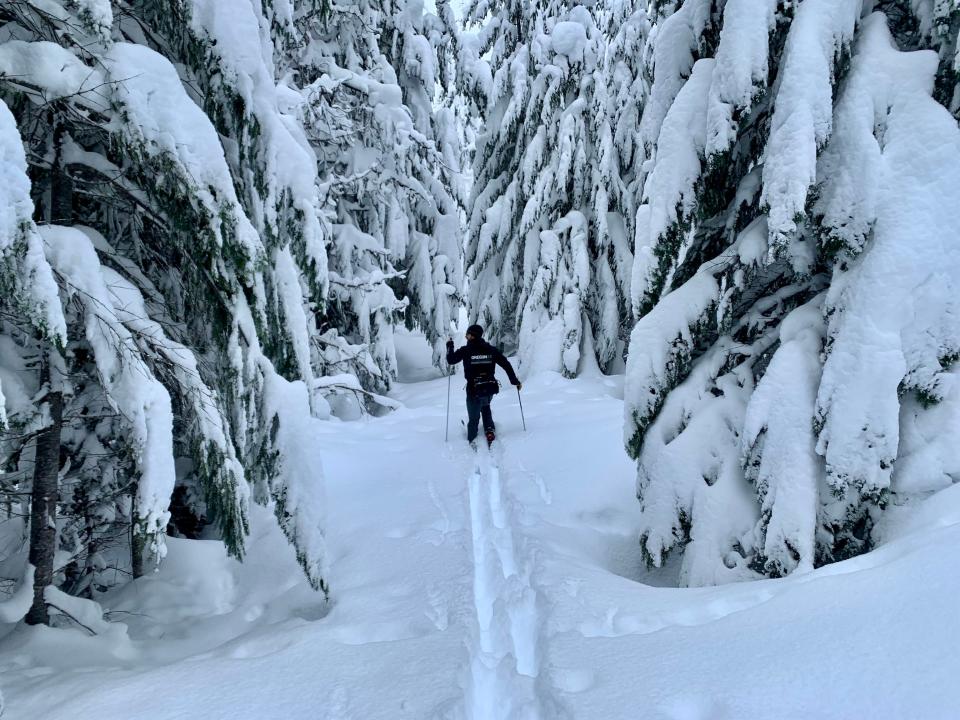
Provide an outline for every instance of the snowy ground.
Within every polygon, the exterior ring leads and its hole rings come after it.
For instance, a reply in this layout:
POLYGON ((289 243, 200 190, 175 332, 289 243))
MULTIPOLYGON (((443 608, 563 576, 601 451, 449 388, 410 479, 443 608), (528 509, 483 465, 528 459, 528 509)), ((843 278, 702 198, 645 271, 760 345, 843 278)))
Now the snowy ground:
POLYGON ((394 394, 406 407, 386 417, 351 423, 332 423, 317 441, 325 458, 334 603, 329 609, 307 588, 286 544, 261 510, 246 564, 226 560, 219 543, 170 540, 170 556, 158 572, 103 600, 113 624, 92 637, 86 631, 20 627, 0 639, 0 684, 8 706, 3 720, 173 718, 355 720, 540 718, 714 720, 810 718, 956 718, 960 705, 960 487, 952 487, 889 525, 887 545, 868 556, 791 579, 694 590, 671 588, 671 570, 647 575, 637 563, 633 466, 621 450, 621 380, 596 376, 569 382, 548 374, 530 379, 523 391, 529 432, 522 432, 515 392, 503 392, 493 406, 503 444, 475 457, 462 440, 463 383, 455 378, 450 443, 442 441, 447 380, 435 376, 413 342, 402 353, 404 378, 394 394))

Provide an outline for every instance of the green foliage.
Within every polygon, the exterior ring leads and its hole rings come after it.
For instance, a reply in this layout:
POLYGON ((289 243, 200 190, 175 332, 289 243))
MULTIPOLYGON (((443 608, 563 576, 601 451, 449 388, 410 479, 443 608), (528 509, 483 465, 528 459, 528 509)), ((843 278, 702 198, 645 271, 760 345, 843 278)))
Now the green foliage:
POLYGON ((928 409, 940 403, 943 398, 938 393, 926 388, 918 388, 914 390, 915 397, 924 409, 928 409))
POLYGON ((648 388, 652 400, 646 404, 646 410, 642 411, 634 409, 631 416, 633 431, 627 441, 625 449, 631 458, 638 459, 642 451, 646 432, 659 415, 670 392, 688 376, 695 360, 702 354, 705 345, 716 337, 717 332, 715 319, 717 304, 712 302, 689 329, 690 340, 685 340, 682 335, 677 335, 670 344, 668 352, 669 358, 664 368, 664 384, 656 388, 648 388))
POLYGON ((675 552, 683 552, 684 546, 690 542, 691 537, 692 521, 686 511, 679 509, 677 519, 677 523, 673 529, 673 543, 656 556, 651 553, 647 546, 650 534, 643 532, 638 539, 641 551, 641 557, 647 569, 662 567, 675 552))
POLYGON ((881 508, 885 503, 886 491, 883 498, 865 498, 857 502, 848 502, 837 519, 821 518, 816 547, 815 566, 819 567, 824 565, 849 559, 870 551, 874 546, 872 534, 875 525, 874 510, 870 507, 881 508))
POLYGON ((638 317, 642 317, 652 310, 664 294, 666 282, 674 269, 680 250, 693 227, 693 217, 688 213, 684 211, 682 204, 678 203, 676 210, 678 220, 669 227, 666 231, 657 241, 653 248, 656 264, 651 273, 651 278, 643 299, 638 309, 638 317))
POLYGON ((949 352, 942 355, 938 358, 938 363, 943 370, 949 370, 954 365, 960 361, 960 350, 957 351, 949 352))
MULTIPOLYGON (((287 511, 286 492, 285 488, 281 488, 273 496, 275 503, 274 512, 280 526, 289 540, 297 547, 297 541, 295 523, 295 517, 287 511)), ((322 592, 325 599, 329 599, 330 589, 328 582, 323 576, 318 574, 311 558, 301 550, 297 548, 296 557, 304 572, 311 587, 315 590, 322 592)))
POLYGON ((22 262, 27 252, 27 243, 25 233, 34 231, 25 225, 20 231, 24 234, 7 249, 6 254, 0 256, 0 313, 8 312, 14 317, 23 319, 25 327, 29 328, 36 339, 51 344, 56 351, 62 353, 65 349, 63 341, 48 324, 44 310, 28 293, 22 282, 22 262))
POLYGON ((168 153, 150 154, 145 148, 125 137, 115 134, 112 138, 111 154, 126 171, 127 177, 152 200, 166 225, 152 237, 158 244, 151 251, 165 256, 172 267, 178 268, 182 275, 178 281, 189 296, 205 299, 189 308, 192 321, 208 326, 223 348, 232 324, 232 301, 237 278, 249 278, 257 262, 235 238, 235 220, 222 209, 216 220, 197 198, 192 180, 184 174, 180 165, 168 153))
POLYGON ((246 536, 249 532, 249 525, 245 508, 238 502, 237 489, 241 481, 227 465, 222 450, 194 430, 191 434, 192 457, 198 462, 195 467, 195 471, 200 481, 206 505, 211 514, 229 554, 242 560, 245 553, 244 545, 246 536))
POLYGON ((263 319, 257 323, 257 330, 266 356, 271 359, 278 374, 290 380, 299 378, 303 369, 300 369, 290 336, 284 329, 288 327, 285 312, 277 297, 276 292, 268 275, 265 280, 269 298, 264 309, 263 319))
POLYGON ((695 187, 695 193, 698 201, 696 211, 698 222, 704 222, 725 211, 733 199, 740 176, 738 172, 739 168, 733 159, 733 151, 728 149, 721 153, 711 155, 706 161, 706 170, 699 178, 695 187))

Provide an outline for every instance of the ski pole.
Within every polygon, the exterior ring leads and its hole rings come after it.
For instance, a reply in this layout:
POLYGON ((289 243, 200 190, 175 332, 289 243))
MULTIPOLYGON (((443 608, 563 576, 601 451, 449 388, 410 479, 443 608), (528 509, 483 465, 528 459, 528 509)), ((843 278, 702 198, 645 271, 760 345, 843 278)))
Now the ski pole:
POLYGON ((447 397, 446 412, 445 435, 445 442, 449 442, 449 423, 450 401, 450 395, 451 381, 452 375, 450 371, 450 366, 448 362, 448 380, 447 397))
POLYGON ((526 431, 526 426, 525 421, 522 404, 522 401, 520 393, 520 389, 518 386, 517 391, 518 395, 518 399, 520 410, 523 427, 523 430, 526 431))

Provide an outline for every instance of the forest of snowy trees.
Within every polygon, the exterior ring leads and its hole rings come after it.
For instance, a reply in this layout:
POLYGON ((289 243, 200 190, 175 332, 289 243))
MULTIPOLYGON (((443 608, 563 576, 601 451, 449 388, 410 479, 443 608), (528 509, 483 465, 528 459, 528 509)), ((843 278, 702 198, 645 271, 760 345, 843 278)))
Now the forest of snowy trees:
POLYGON ((589 362, 614 371, 627 341, 625 441, 638 466, 637 492, 642 508, 641 551, 657 567, 671 550, 682 552, 681 583, 697 585, 792 572, 862 553, 872 547, 872 529, 883 507, 948 486, 960 477, 957 370, 960 330, 957 300, 960 222, 953 209, 960 198, 960 152, 957 36, 960 8, 953 0, 802 0, 708 0, 576 3, 471 3, 465 19, 480 29, 465 46, 468 96, 480 117, 465 242, 471 314, 495 327, 497 340, 517 352, 527 371, 554 370, 573 377, 589 362))
POLYGON ((90 597, 162 558, 168 531, 193 538, 212 526, 232 554, 243 557, 249 502, 270 503, 313 586, 327 593, 322 468, 311 433, 316 421, 381 409, 395 372, 393 331, 400 324, 420 327, 439 349, 459 301, 461 255, 457 233, 462 190, 458 131, 451 104, 441 100, 451 89, 456 32, 448 7, 439 16, 381 1, 339 7, 322 2, 225 3, 214 0, 139 2, 17 0, 0 4, 0 251, 3 255, 0 327, 0 403, 3 517, 26 528, 37 593, 27 620, 45 622, 44 587, 90 597))
POLYGON ((625 372, 625 445, 636 464, 642 528, 638 552, 655 567, 682 553, 680 583, 693 586, 788 574, 866 552, 883 509, 960 480, 960 63, 957 52, 960 6, 955 0, 472 0, 460 7, 403 0, 2 0, 0 12, 0 524, 14 551, 0 558, 0 576, 22 586, 1 618, 45 623, 55 593, 93 598, 162 561, 165 535, 220 538, 234 557, 244 557, 251 502, 270 506, 313 588, 329 595, 323 466, 314 437, 319 423, 389 412, 397 365, 393 334, 402 327, 423 332, 442 371, 443 345, 462 306, 519 365, 521 373, 625 372))

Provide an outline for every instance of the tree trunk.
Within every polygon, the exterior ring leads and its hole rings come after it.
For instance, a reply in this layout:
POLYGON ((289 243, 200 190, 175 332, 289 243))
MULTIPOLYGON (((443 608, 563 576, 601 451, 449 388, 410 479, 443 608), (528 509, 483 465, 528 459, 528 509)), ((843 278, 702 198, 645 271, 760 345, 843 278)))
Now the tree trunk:
POLYGON ((52 139, 53 161, 51 166, 50 187, 50 205, 48 217, 48 222, 61 225, 73 225, 73 182, 67 171, 63 158, 63 148, 64 142, 67 137, 67 128, 53 110, 54 115, 52 119, 52 139))
POLYGON ((63 400, 62 392, 52 388, 49 352, 45 350, 42 362, 40 380, 48 391, 45 400, 49 413, 49 423, 37 436, 32 492, 29 561, 35 567, 33 604, 25 619, 28 624, 48 624, 49 619, 44 598, 45 589, 52 584, 53 580, 57 532, 56 526, 63 400))
MULTIPOLYGON (((144 555, 146 548, 146 537, 138 517, 136 502, 131 504, 131 565, 132 577, 135 579, 143 576, 144 572, 144 555)), ((133 495, 135 499, 137 491, 134 486, 133 495)))
MULTIPOLYGON (((44 400, 49 410, 49 424, 37 435, 31 504, 31 515, 29 561, 35 568, 33 604, 25 619, 28 624, 50 624, 44 597, 45 589, 53 583, 55 553, 57 542, 57 513, 63 404, 62 384, 57 370, 52 367, 52 353, 57 352, 48 346, 43 349, 40 373, 40 385, 48 392, 44 400)), ((69 225, 73 218, 73 184, 64 166, 62 150, 67 130, 53 108, 51 114, 53 160, 51 165, 50 184, 50 205, 47 210, 47 222, 69 225)))

